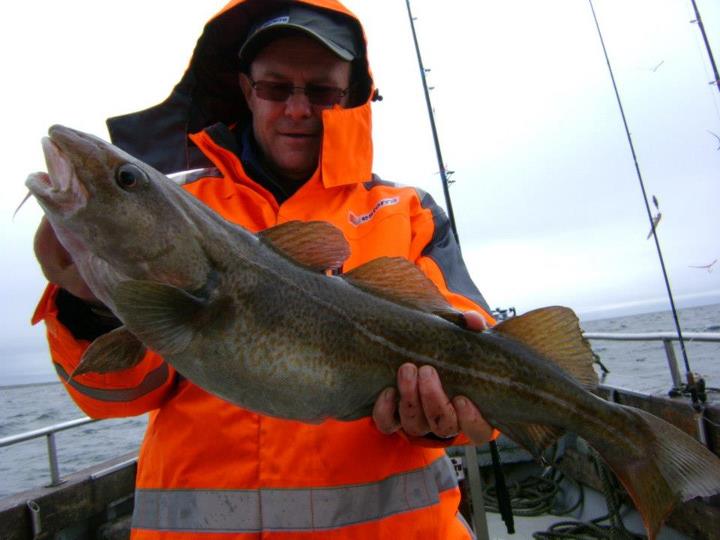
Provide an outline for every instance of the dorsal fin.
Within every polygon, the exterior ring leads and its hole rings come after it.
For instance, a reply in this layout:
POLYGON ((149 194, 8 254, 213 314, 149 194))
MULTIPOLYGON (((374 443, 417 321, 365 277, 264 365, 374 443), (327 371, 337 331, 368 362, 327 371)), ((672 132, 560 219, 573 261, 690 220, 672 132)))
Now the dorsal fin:
POLYGON ((585 386, 594 387, 598 385, 598 377, 593 368, 594 355, 587 340, 583 337, 577 316, 571 309, 559 306, 552 306, 531 311, 522 315, 508 319, 495 326, 493 330, 516 339, 551 360, 585 386))
POLYGON ((400 257, 382 257, 373 260, 346 273, 343 277, 353 285, 370 293, 403 305, 438 315, 464 327, 465 321, 462 313, 454 309, 440 292, 435 284, 418 268, 408 260, 400 257))
POLYGON ((340 230, 329 223, 322 221, 305 222, 299 221, 290 221, 260 232, 258 236, 269 245, 294 261, 311 269, 321 272, 340 269, 350 254, 350 247, 340 230))

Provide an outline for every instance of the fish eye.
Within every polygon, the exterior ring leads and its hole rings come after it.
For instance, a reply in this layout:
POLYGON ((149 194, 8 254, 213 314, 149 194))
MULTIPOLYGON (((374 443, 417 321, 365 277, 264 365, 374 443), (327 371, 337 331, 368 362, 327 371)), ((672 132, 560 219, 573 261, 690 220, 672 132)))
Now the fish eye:
POLYGON ((125 163, 118 168, 115 176, 116 182, 120 188, 127 190, 134 189, 140 185, 141 181, 145 179, 145 174, 140 168, 133 164, 129 163, 125 163))

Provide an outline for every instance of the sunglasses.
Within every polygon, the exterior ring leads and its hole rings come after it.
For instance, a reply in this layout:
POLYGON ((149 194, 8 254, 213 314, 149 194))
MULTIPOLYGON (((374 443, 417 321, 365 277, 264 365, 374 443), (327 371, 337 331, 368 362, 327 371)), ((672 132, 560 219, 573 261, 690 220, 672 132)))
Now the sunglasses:
POLYGON ((290 83, 265 81, 255 81, 248 76, 248 79, 257 96, 261 99, 276 102, 285 102, 296 91, 302 91, 312 105, 326 107, 330 107, 339 103, 344 96, 348 93, 349 88, 343 89, 331 86, 315 85, 299 86, 295 86, 290 83))

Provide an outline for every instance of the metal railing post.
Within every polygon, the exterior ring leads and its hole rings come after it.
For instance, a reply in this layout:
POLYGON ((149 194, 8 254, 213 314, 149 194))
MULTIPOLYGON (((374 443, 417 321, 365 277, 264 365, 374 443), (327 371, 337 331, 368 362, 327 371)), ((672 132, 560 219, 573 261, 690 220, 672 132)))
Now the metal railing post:
POLYGON ((55 440, 55 436, 54 432, 51 432, 46 435, 51 481, 47 487, 54 487, 64 482, 60 480, 59 468, 55 440))
POLYGON ((37 502, 33 500, 29 500, 26 504, 28 509, 30 513, 30 517, 32 530, 33 538, 38 538, 42 532, 41 509, 37 502))
POLYGON ((0 438, 0 448, 11 446, 23 442, 43 437, 46 437, 47 448, 51 480, 47 487, 53 487, 61 484, 65 481, 60 478, 58 457, 56 448, 55 435, 58 432, 99 421, 99 419, 92 419, 88 417, 85 417, 59 423, 48 427, 34 430, 6 437, 0 438))
POLYGON ((665 350, 667 360, 673 383, 673 390, 680 390, 682 387, 682 382, 681 377, 677 363, 677 359, 675 354, 675 350, 671 339, 663 339, 663 343, 665 350))
POLYGON ((489 540, 489 534, 483 496, 482 483, 480 476, 479 466, 476 447, 468 444, 465 448, 465 460, 467 471, 467 475, 466 479, 469 486, 472 509, 472 524, 477 540, 489 540))
MULTIPOLYGON (((669 369, 673 383, 673 388, 670 394, 684 392, 686 387, 680 374, 678 366, 673 342, 680 341, 679 336, 672 332, 652 332, 630 333, 606 332, 583 332, 583 336, 589 340, 628 341, 662 341, 665 349, 669 369)), ((720 332, 706 332, 684 332, 683 340, 687 342, 720 342, 720 332)), ((689 371, 686 374, 688 378, 688 386, 693 387, 693 373, 689 371)))

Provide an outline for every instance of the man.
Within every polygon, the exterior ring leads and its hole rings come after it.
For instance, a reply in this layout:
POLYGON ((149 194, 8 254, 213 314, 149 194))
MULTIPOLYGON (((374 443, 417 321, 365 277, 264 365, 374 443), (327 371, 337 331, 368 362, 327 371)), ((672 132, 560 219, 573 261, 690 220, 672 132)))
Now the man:
MULTIPOLYGON (((352 248, 344 272, 380 256, 403 256, 418 265, 455 307, 466 312, 467 327, 480 330, 490 321, 482 297, 470 281, 443 213, 428 196, 416 190, 383 182, 371 174, 370 101, 374 93, 362 30, 354 16, 335 0, 296 2, 234 0, 206 26, 185 76, 168 100, 156 108, 108 121, 114 142, 166 172, 203 166, 184 176, 185 188, 227 218, 254 232, 293 219, 329 221, 342 230, 352 248)), ((460 493, 441 446, 467 440, 457 434, 461 429, 476 445, 490 440, 492 431, 473 404, 460 396, 450 402, 434 369, 406 364, 399 369, 397 385, 379 395, 371 419, 310 425, 257 415, 219 400, 185 379, 154 353, 131 369, 107 375, 85 374, 66 383, 71 396, 92 417, 111 417, 151 412, 147 432, 140 452, 132 538, 186 538, 203 533, 203 538, 294 538, 307 535, 325 538, 468 538, 470 534, 457 510, 460 493)), ((118 323, 96 300, 46 222, 36 235, 36 254, 50 283, 33 320, 45 319, 55 369, 65 381, 89 343, 118 323)))

